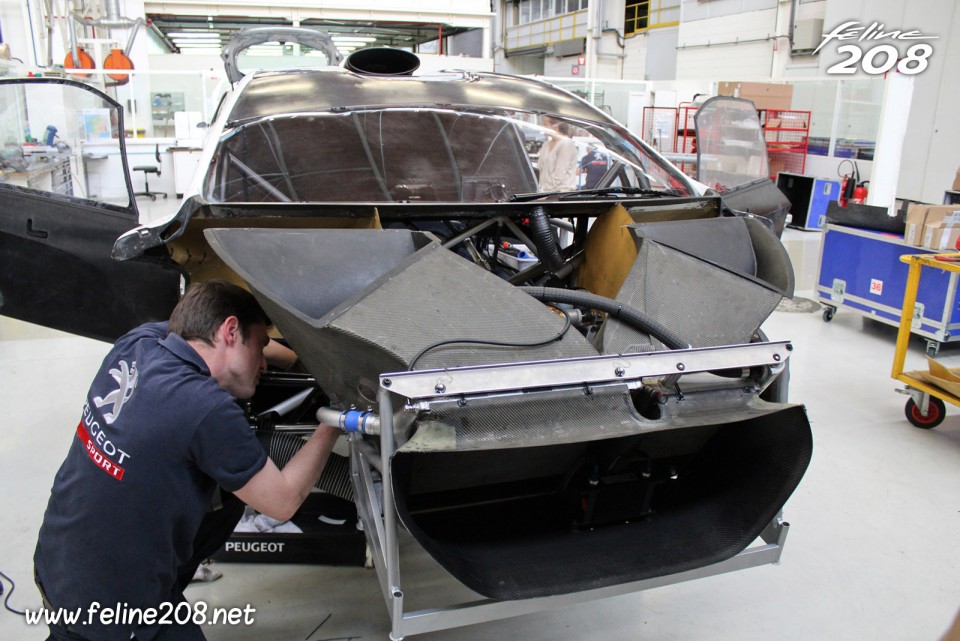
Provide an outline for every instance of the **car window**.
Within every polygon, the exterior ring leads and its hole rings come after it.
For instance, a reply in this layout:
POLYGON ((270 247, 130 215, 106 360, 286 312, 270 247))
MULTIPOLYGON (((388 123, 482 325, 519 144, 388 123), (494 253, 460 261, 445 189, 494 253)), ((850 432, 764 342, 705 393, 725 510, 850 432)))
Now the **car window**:
POLYGON ((129 203, 129 195, 124 182, 111 186, 115 181, 100 181, 100 175, 122 175, 123 169, 119 139, 119 119, 117 107, 99 95, 71 84, 60 82, 12 82, 0 84, 0 138, 3 144, 0 154, 0 182, 43 192, 77 197, 127 207, 129 203))
POLYGON ((517 194, 591 189, 622 185, 665 190, 679 187, 675 172, 655 158, 625 133, 596 124, 521 112, 484 110, 383 108, 331 113, 295 114, 258 119, 229 129, 221 139, 205 186, 210 202, 498 202, 517 194), (589 156, 594 164, 583 164, 589 156))

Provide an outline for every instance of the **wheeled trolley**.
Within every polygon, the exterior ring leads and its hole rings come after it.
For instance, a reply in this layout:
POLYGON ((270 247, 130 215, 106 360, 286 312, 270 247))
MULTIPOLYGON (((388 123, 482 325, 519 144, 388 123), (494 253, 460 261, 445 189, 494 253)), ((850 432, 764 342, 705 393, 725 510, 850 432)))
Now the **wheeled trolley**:
POLYGON ((904 372, 904 365, 911 332, 920 319, 916 312, 917 296, 923 267, 932 267, 943 272, 948 272, 951 282, 955 283, 960 270, 960 252, 949 254, 926 254, 901 256, 900 260, 909 265, 891 377, 906 384, 905 389, 896 391, 906 394, 910 397, 905 405, 905 414, 910 423, 917 427, 929 429, 937 426, 943 421, 947 402, 960 407, 960 398, 949 392, 922 379, 921 372, 904 372))

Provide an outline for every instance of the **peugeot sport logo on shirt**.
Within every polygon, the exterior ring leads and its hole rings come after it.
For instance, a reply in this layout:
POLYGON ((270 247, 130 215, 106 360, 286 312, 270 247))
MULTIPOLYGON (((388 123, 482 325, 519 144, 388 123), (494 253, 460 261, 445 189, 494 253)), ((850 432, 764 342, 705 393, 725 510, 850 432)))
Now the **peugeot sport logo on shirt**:
POLYGON ((135 360, 130 366, 122 359, 119 364, 119 369, 110 369, 109 372, 119 385, 119 388, 102 397, 94 397, 94 403, 98 409, 102 409, 105 405, 112 404, 112 411, 102 413, 106 424, 112 424, 118 417, 124 405, 130 398, 136 386, 138 375, 135 360))

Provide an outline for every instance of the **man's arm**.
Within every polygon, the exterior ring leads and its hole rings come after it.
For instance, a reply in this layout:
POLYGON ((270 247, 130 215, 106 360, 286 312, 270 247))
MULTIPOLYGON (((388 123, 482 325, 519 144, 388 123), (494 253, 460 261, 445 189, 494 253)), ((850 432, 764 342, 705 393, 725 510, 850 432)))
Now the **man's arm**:
POLYGON ((283 521, 289 520, 299 508, 317 482, 341 431, 334 427, 321 423, 311 437, 281 471, 269 458, 263 468, 234 494, 244 502, 265 515, 283 521))
POLYGON ((291 349, 275 340, 271 339, 264 348, 264 356, 268 365, 286 370, 293 366, 297 359, 297 354, 291 349))

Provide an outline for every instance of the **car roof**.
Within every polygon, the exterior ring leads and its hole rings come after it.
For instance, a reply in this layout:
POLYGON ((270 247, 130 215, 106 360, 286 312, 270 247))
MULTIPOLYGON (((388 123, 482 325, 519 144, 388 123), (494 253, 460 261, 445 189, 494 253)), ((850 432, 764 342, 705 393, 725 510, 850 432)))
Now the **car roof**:
POLYGON ((454 72, 425 76, 382 76, 358 74, 341 68, 330 69, 259 72, 243 85, 228 118, 234 122, 274 116, 372 106, 412 107, 461 106, 514 109, 615 124, 605 113, 570 93, 541 80, 484 72, 454 72))

